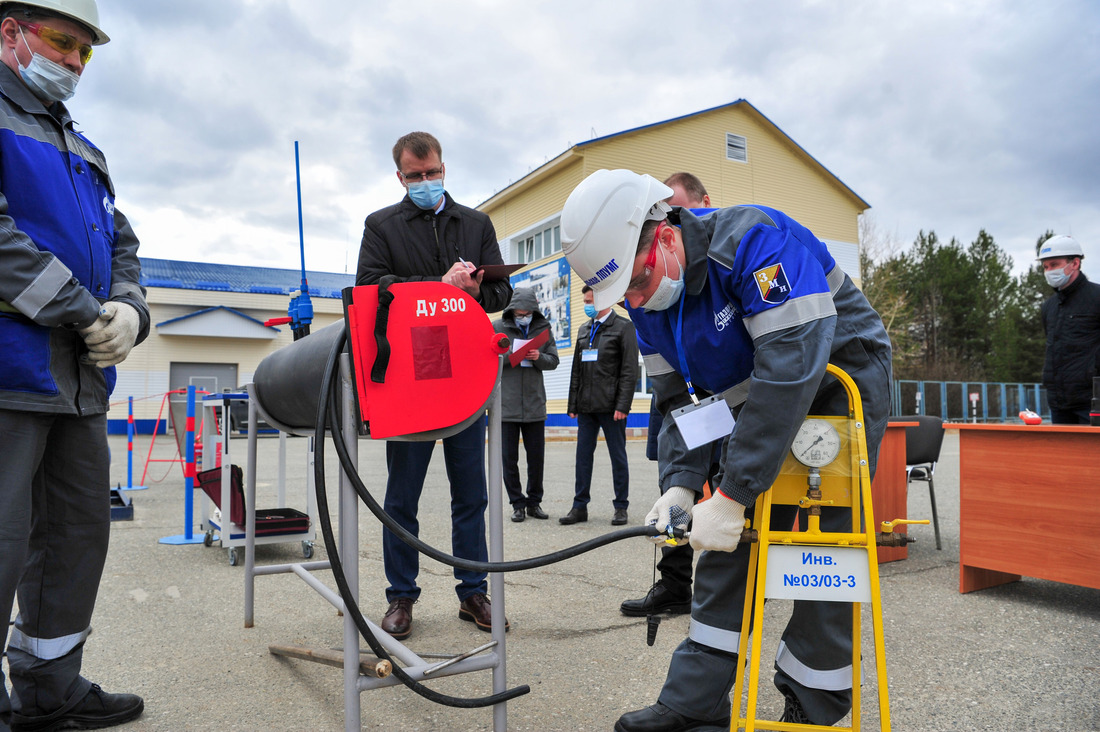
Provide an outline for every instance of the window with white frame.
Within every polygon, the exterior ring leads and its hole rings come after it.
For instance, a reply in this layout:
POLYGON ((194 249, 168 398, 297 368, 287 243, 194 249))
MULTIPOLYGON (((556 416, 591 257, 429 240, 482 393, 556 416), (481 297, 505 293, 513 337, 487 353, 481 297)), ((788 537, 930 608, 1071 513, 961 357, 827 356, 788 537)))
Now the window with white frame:
POLYGON ((561 251, 560 224, 555 221, 549 224, 541 224, 530 231, 522 233, 513 239, 515 262, 519 264, 527 264, 544 258, 561 251))
POLYGON ((743 136, 727 132, 726 135, 726 155, 727 159, 739 162, 747 162, 747 139, 743 136))

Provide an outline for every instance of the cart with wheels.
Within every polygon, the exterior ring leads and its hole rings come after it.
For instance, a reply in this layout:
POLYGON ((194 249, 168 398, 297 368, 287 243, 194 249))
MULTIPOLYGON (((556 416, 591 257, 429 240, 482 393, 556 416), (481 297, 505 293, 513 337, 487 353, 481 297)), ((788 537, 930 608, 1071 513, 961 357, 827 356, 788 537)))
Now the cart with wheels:
MULTIPOLYGON (((304 513, 286 505, 285 475, 287 440, 285 433, 280 433, 277 508, 259 509, 246 505, 244 490, 244 475, 240 467, 232 464, 231 453, 230 405, 235 401, 248 401, 247 392, 225 393, 207 395, 203 400, 203 470, 197 474, 196 487, 203 490, 201 529, 205 532, 203 544, 208 547, 217 543, 228 550, 228 561, 231 566, 240 565, 243 555, 241 549, 246 543, 246 517, 250 510, 256 515, 256 544, 300 542, 305 559, 312 559, 314 552, 316 507, 312 483, 312 472, 308 473, 306 492, 307 509, 304 513), (220 456, 221 466, 214 466, 220 456)), ((256 432, 256 420, 250 420, 248 426, 249 436, 256 432)), ((312 461, 312 438, 307 459, 312 461)), ((256 467, 249 463, 249 471, 256 467)))

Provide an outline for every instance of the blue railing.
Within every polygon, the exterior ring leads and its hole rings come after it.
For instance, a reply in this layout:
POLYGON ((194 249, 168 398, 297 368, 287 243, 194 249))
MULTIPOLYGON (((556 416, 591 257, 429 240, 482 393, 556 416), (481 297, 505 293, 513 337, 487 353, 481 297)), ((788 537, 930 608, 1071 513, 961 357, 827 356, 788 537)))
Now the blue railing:
POLYGON ((1005 422, 1018 419, 1019 412, 1025 409, 1033 410, 1048 420, 1050 416, 1045 391, 1039 383, 1015 383, 948 381, 894 380, 892 400, 892 414, 897 416, 917 414, 938 416, 945 420, 988 422, 1005 422))

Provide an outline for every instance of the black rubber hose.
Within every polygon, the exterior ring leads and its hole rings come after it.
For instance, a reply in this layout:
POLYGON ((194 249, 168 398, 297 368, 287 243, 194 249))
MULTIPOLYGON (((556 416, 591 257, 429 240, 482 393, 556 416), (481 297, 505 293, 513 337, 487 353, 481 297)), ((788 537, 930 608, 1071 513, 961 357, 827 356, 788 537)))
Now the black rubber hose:
POLYGON ((428 688, 411 677, 395 662, 370 629, 347 582, 342 563, 332 530, 325 487, 323 438, 329 410, 337 418, 333 420, 333 439, 338 443, 337 436, 339 421, 335 403, 329 404, 330 384, 336 383, 333 377, 336 371, 339 354, 343 349, 346 336, 346 331, 333 346, 323 379, 317 414, 315 441, 318 437, 322 448, 320 456, 315 456, 315 472, 318 515, 324 541, 335 580, 347 612, 375 655, 392 663, 392 674, 411 690, 432 702, 459 708, 480 708, 504 702, 530 692, 530 686, 524 685, 496 694, 479 698, 464 698, 443 694, 428 688))
MULTIPOLYGON (((353 462, 342 437, 342 428, 337 421, 331 425, 333 441, 342 467, 363 502, 380 522, 404 542, 430 558, 452 567, 479 572, 509 572, 527 570, 550 565, 627 538, 657 536, 660 532, 653 526, 640 526, 617 530, 549 554, 518 560, 502 562, 485 562, 456 557, 426 543, 400 525, 379 505, 360 478, 357 465, 353 462)), ((335 380, 326 378, 322 388, 321 402, 332 405, 336 403, 338 385, 335 380)), ((334 350, 342 348, 346 338, 346 332, 334 343, 334 350)), ((315 460, 315 467, 321 465, 322 460, 315 460)), ((318 473, 323 477, 323 465, 318 473)))

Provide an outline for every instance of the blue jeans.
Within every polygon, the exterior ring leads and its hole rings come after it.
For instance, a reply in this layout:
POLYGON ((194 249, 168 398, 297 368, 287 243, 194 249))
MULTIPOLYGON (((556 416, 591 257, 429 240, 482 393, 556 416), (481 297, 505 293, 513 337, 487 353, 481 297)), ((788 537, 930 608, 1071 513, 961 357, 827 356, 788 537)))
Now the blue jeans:
MULTIPOLYGON (((482 418, 464 430, 443 440, 444 460, 449 481, 452 525, 452 553, 457 557, 485 562, 488 557, 486 540, 485 517, 487 494, 485 471, 485 442, 486 420, 482 418)), ((403 527, 416 536, 419 531, 417 512, 427 470, 436 442, 406 442, 388 441, 387 448, 388 478, 384 506, 385 511, 403 527)), ((386 592, 388 602, 400 597, 418 599, 421 590, 416 584, 419 568, 419 554, 389 530, 383 529, 383 552, 385 573, 390 584, 386 592)), ((455 569, 454 576, 459 581, 456 592, 460 601, 487 590, 486 573, 455 569)))
POLYGON ((572 508, 585 509, 590 501, 590 487, 593 470, 593 461, 599 430, 603 430, 611 462, 614 492, 613 507, 617 509, 628 509, 629 473, 626 449, 626 420, 615 420, 612 413, 577 413, 578 425, 575 480, 575 497, 572 508))

